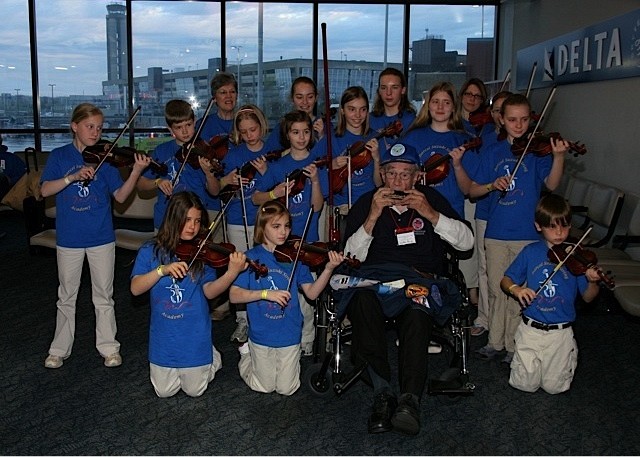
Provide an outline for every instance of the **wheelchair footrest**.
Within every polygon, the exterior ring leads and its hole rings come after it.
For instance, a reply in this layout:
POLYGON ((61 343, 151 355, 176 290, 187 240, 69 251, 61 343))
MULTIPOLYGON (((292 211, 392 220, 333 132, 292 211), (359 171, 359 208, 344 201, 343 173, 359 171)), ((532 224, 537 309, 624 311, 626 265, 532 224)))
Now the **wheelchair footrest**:
POLYGON ((458 377, 451 379, 444 380, 436 379, 430 379, 428 383, 428 395, 473 395, 476 386, 468 380, 468 376, 460 375, 458 377))

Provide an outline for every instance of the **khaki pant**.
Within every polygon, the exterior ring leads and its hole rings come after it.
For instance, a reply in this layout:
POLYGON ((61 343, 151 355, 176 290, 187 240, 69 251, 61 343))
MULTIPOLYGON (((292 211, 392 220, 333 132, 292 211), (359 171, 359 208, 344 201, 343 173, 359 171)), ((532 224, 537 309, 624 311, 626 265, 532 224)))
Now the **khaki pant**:
POLYGON ((120 351, 120 343, 115 339, 117 330, 115 315, 113 295, 113 285, 115 261, 115 242, 103 245, 87 248, 68 248, 57 246, 56 250, 59 282, 58 293, 56 325, 54 337, 49 350, 49 354, 66 358, 71 354, 75 336, 76 301, 81 279, 85 255, 89 263, 92 288, 92 301, 95 309, 96 325, 96 347, 101 356, 106 357, 120 351))
POLYGON ((279 348, 274 348, 256 344, 248 340, 249 353, 241 355, 238 366, 241 377, 252 390, 265 393, 276 392, 283 395, 292 395, 300 386, 300 345, 296 345, 279 348))
POLYGON ((155 391, 158 396, 164 398, 173 396, 181 389, 188 395, 192 397, 197 397, 202 395, 206 390, 209 384, 214 378, 217 371, 222 367, 221 356, 214 346, 213 348, 213 363, 201 366, 185 368, 171 368, 159 366, 150 362, 150 379, 155 391))
POLYGON ((513 387, 528 392, 535 392, 540 387, 548 393, 555 394, 567 391, 570 387, 577 366, 578 350, 572 328, 545 331, 531 327, 521 322, 518 327, 515 337, 515 351, 511 366, 509 384, 513 387))
POLYGON ((488 345, 494 349, 499 350, 505 349, 509 352, 513 352, 515 345, 514 339, 516 330, 521 320, 520 306, 516 300, 503 292, 500 287, 500 283, 507 269, 521 250, 533 241, 508 241, 485 238, 489 300, 489 331, 488 345))
POLYGON ((484 235, 486 230, 487 220, 475 219, 475 253, 477 254, 478 264, 478 317, 474 320, 474 324, 489 330, 489 312, 488 289, 487 266, 484 235))
MULTIPOLYGON (((459 262, 459 267, 465 279, 466 287, 470 289, 478 287, 478 256, 477 249, 474 247, 472 255, 469 259, 464 259, 459 262)), ((470 222, 475 236, 477 237, 477 230, 475 226, 475 221, 474 217, 475 211, 475 203, 469 202, 469 200, 465 198, 465 214, 464 216, 466 220, 470 222)))

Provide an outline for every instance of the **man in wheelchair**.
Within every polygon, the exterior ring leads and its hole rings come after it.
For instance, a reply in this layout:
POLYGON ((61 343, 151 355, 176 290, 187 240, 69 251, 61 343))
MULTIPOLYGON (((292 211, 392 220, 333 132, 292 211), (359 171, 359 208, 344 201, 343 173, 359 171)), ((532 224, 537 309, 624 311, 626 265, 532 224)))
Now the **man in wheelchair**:
MULTIPOLYGON (((383 186, 362 196, 349 211, 345 234, 345 251, 352 254, 363 263, 361 276, 381 280, 401 277, 409 284, 414 283, 430 285, 444 273, 445 242, 458 251, 472 250, 474 242, 472 231, 437 190, 417 184, 419 176, 419 157, 414 147, 398 143, 383 155, 381 162, 383 186)), ((420 429, 420 401, 426 384, 428 365, 428 349, 433 321, 441 323, 442 313, 447 313, 446 290, 439 301, 433 288, 432 300, 410 300, 403 290, 384 296, 369 289, 351 289, 347 300, 339 300, 338 315, 347 314, 352 326, 351 356, 355 363, 367 363, 366 372, 374 389, 373 410, 368 420, 368 433, 379 433, 393 430, 414 436, 420 429), (400 394, 397 398, 391 388, 391 370, 387 355, 386 320, 391 318, 395 320, 399 341, 398 369, 400 394)))

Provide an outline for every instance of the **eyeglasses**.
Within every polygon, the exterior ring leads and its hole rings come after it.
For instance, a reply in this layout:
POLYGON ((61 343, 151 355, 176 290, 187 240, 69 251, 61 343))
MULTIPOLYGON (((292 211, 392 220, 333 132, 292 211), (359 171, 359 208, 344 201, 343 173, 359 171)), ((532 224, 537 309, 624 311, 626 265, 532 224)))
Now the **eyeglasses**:
POLYGON ((480 94, 474 94, 470 92, 464 92, 463 95, 464 97, 471 98, 478 100, 482 100, 485 98, 480 94))
POLYGON ((413 172, 404 172, 390 171, 386 171, 385 174, 386 178, 390 180, 395 180, 398 176, 401 180, 406 181, 412 178, 414 174, 413 172))

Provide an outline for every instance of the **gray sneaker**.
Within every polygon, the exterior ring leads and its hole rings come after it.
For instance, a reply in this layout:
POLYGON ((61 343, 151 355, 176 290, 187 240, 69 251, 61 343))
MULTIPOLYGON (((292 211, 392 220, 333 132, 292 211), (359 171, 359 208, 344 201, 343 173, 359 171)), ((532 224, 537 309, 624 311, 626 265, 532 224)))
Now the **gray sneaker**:
POLYGON ((246 319, 237 319, 237 326, 230 338, 231 342, 243 343, 247 342, 248 338, 248 327, 246 319))

